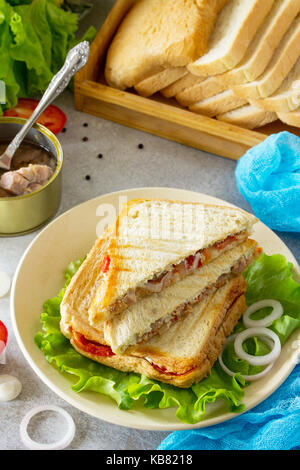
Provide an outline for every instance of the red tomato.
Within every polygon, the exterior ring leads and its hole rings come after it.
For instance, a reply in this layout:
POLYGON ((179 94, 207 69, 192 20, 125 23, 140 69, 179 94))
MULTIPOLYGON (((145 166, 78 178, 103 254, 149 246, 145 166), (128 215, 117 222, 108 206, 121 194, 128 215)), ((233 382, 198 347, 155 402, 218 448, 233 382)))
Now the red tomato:
POLYGON ((3 341, 5 344, 6 346, 8 335, 7 329, 3 322, 0 319, 0 341, 3 341))
MULTIPOLYGON (((41 115, 37 121, 39 123, 46 127, 55 134, 56 134, 62 130, 66 122, 66 115, 58 107, 53 105, 49 105, 41 115)), ((34 99, 20 98, 17 105, 15 107, 5 111, 3 116, 7 116, 18 117, 28 119, 40 101, 34 99)))
POLYGON ((161 367, 153 363, 150 363, 152 367, 160 373, 165 374, 163 375, 176 376, 180 376, 185 375, 189 373, 195 369, 195 367, 183 373, 169 372, 167 371, 166 367, 163 366, 161 367))
POLYGON ((77 332, 73 332, 73 340, 78 347, 84 351, 95 356, 106 357, 114 356, 114 354, 111 349, 110 346, 104 345, 98 343, 93 341, 87 340, 84 336, 77 332))
POLYGON ((217 250, 221 250, 223 249, 229 244, 236 239, 236 236, 228 236, 224 241, 218 242, 214 244, 214 248, 219 249, 217 250))
POLYGON ((109 255, 105 255, 100 268, 103 273, 106 273, 109 269, 111 259, 110 259, 109 255))

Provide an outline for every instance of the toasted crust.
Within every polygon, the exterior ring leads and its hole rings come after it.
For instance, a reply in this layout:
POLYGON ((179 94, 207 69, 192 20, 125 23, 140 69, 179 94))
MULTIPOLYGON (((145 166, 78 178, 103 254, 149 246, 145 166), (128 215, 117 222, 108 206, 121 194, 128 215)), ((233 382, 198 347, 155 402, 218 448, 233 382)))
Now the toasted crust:
MULTIPOLYGON (((212 325, 202 348, 191 358, 184 360, 178 357, 168 358, 165 353, 160 359, 162 365, 169 365, 175 368, 177 374, 183 375, 169 375, 161 372, 153 367, 149 361, 150 358, 156 365, 159 358, 157 352, 149 350, 143 346, 147 359, 144 357, 137 357, 133 355, 127 355, 107 357, 98 357, 81 350, 77 346, 71 338, 71 342, 74 348, 81 354, 93 360, 125 372, 134 372, 146 375, 150 378, 154 379, 180 387, 185 388, 189 387, 194 383, 198 382, 208 375, 222 348, 227 336, 232 330, 239 319, 246 309, 246 303, 243 295, 246 289, 246 284, 241 275, 233 280, 220 290, 219 295, 224 297, 217 302, 212 302, 212 306, 208 303, 205 315, 213 316, 212 325)), ((134 350, 134 354, 142 354, 142 350, 134 350)), ((213 301, 215 294, 210 301, 213 301)))
MULTIPOLYGON (((82 321, 80 318, 87 318, 89 308, 94 298, 95 292, 102 284, 104 276, 100 268, 102 261, 107 249, 112 231, 112 227, 109 227, 95 243, 88 255, 86 259, 72 279, 66 291, 61 304, 60 310, 62 319, 61 324, 63 329, 67 327, 64 325, 76 323, 76 329, 77 327, 79 332, 82 321)), ((97 341, 104 341, 103 334, 102 337, 97 336, 97 341)), ((90 334, 93 335, 93 328, 90 334)))
POLYGON ((215 242, 240 231, 250 229, 257 219, 253 216, 239 209, 222 206, 178 201, 137 199, 129 201, 123 208, 116 222, 115 233, 110 239, 107 252, 111 260, 110 268, 101 286, 96 292, 94 299, 89 308, 89 314, 90 322, 95 325, 101 321, 109 319, 113 314, 110 307, 113 303, 122 298, 130 288, 134 288, 166 270, 173 264, 176 264, 200 249, 204 248, 215 242), (195 211, 204 211, 205 226, 193 235, 205 238, 210 236, 209 241, 198 241, 184 240, 184 229, 179 239, 175 238, 177 218, 172 224, 172 239, 162 240, 150 237, 137 236, 133 229, 124 237, 120 228, 131 216, 132 227, 147 227, 152 219, 148 216, 143 214, 143 209, 147 215, 147 208, 163 206, 162 213, 170 214, 175 206, 189 207, 195 211), (210 220, 209 217, 216 219, 218 215, 223 221, 227 215, 229 226, 221 226, 210 220), (214 230, 208 235, 210 227, 214 226, 214 230), (136 210, 137 217, 132 213, 136 210), (180 238, 181 242, 177 243, 180 238))

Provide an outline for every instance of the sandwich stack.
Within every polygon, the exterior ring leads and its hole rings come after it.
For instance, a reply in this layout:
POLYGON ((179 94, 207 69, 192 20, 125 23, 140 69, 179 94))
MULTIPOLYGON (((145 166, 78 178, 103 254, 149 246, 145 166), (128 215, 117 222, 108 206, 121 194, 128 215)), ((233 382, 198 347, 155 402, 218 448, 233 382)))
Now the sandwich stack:
POLYGON ((107 57, 105 75, 109 85, 122 89, 133 87, 141 95, 147 97, 159 92, 167 98, 175 98, 181 106, 188 107, 191 111, 251 129, 279 119, 299 127, 299 113, 300 107, 299 84, 300 32, 300 0, 139 0, 127 14, 110 46, 107 57))
POLYGON ((61 305, 61 330, 78 352, 94 360, 119 370, 144 374, 151 378, 181 387, 188 387, 208 375, 221 350, 226 338, 246 309, 245 296, 246 284, 241 273, 260 255, 261 249, 248 237, 257 218, 236 208, 165 200, 133 200, 125 204, 114 225, 108 228, 97 241, 67 289, 61 305))

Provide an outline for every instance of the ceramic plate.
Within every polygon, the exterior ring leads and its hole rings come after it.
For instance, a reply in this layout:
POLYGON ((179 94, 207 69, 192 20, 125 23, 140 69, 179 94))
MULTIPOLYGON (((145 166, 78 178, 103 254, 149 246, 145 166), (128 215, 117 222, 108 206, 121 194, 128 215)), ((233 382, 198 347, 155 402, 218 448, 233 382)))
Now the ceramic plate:
MULTIPOLYGON (((64 283, 63 274, 65 267, 72 261, 84 256, 90 249, 96 237, 96 231, 100 232, 104 217, 108 216, 112 209, 118 212, 120 200, 138 198, 162 198, 218 204, 229 204, 224 201, 199 193, 183 190, 167 188, 140 188, 108 194, 88 201, 66 212, 47 226, 35 239, 27 249, 20 262, 14 278, 11 299, 11 311, 16 336, 20 347, 29 364, 41 379, 56 393, 73 406, 97 418, 119 425, 141 429, 166 431, 196 428, 213 425, 233 418, 238 415, 227 412, 222 401, 209 406, 204 420, 196 425, 189 425, 179 422, 175 416, 175 409, 157 410, 148 410, 140 408, 129 411, 119 410, 116 404, 110 398, 91 392, 76 393, 71 390, 71 381, 47 363, 43 355, 34 342, 34 336, 41 326, 39 320, 43 302, 50 297, 55 296, 64 283)), ((297 351, 293 346, 297 333, 296 331, 285 345, 278 360, 270 373, 265 377, 246 388, 244 400, 247 410, 257 405, 275 391, 291 372, 297 361, 297 351)), ((268 228, 263 223, 257 223, 253 237, 259 242, 267 254, 281 253, 294 264, 296 277, 300 278, 297 262, 285 244, 268 228)))

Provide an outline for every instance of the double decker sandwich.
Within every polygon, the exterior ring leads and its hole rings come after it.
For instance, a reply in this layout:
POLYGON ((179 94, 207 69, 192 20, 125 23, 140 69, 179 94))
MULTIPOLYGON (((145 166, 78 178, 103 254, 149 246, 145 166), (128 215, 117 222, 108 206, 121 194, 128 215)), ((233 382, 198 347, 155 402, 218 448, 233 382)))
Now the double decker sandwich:
POLYGON ((183 387, 200 380, 208 374, 226 338, 246 308, 244 297, 246 286, 241 273, 262 252, 255 241, 248 238, 256 221, 255 217, 235 208, 196 203, 160 200, 133 200, 125 204, 114 226, 110 227, 98 240, 68 287, 61 305, 61 329, 80 353, 119 370, 139 372, 156 379, 183 387))

